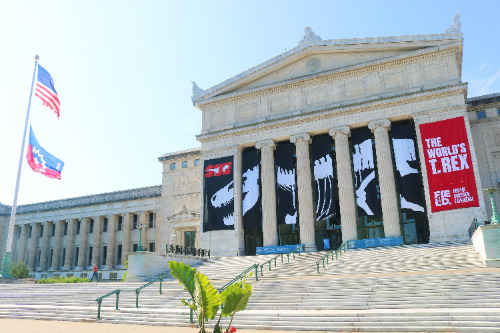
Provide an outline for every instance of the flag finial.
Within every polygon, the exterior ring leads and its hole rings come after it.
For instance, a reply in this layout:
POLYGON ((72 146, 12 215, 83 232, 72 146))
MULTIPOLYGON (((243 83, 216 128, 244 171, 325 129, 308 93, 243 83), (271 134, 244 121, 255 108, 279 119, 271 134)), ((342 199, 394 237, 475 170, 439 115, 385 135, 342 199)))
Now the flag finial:
POLYGON ((35 55, 35 60, 38 61, 39 60, 39 56, 37 55, 35 55))

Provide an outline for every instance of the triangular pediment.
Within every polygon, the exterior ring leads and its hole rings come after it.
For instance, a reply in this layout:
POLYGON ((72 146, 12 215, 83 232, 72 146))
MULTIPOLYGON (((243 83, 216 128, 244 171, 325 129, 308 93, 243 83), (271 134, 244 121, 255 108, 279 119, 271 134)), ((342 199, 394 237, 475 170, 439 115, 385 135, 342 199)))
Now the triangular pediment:
POLYGON ((200 214, 201 213, 193 211, 187 210, 187 209, 185 205, 183 205, 180 212, 177 213, 167 217, 168 220, 172 222, 173 221, 183 221, 195 219, 199 218, 200 214))
POLYGON ((302 44, 282 54, 252 68, 209 89, 203 90, 198 88, 194 89, 193 104, 198 105, 223 98, 292 82, 315 76, 372 65, 383 62, 388 62, 415 55, 438 50, 449 47, 457 47, 461 48, 463 36, 460 32, 449 34, 372 38, 341 40, 317 40, 302 44))

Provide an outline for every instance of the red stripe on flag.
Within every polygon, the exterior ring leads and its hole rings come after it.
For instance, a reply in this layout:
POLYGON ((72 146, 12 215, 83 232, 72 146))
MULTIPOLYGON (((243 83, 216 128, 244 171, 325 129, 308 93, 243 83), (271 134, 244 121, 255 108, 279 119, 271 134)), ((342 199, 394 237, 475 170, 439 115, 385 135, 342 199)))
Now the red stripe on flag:
POLYGON ((60 114, 59 109, 59 105, 60 107, 58 96, 53 94, 51 90, 46 88, 46 87, 39 83, 37 83, 36 92, 35 90, 35 95, 41 99, 44 105, 49 107, 50 108, 56 113, 58 118, 60 114))

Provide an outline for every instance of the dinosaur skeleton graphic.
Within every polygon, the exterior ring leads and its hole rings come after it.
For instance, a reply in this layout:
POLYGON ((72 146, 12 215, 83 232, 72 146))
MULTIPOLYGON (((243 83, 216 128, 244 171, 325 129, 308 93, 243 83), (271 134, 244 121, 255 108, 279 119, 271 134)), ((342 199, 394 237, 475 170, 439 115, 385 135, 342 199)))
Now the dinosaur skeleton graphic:
POLYGON ((332 204, 333 198, 333 163, 331 158, 329 154, 314 161, 314 177, 317 185, 318 197, 316 211, 318 221, 328 218, 334 215, 335 213, 331 211, 332 204))
POLYGON ((257 204, 259 197, 259 186, 258 182, 259 178, 259 165, 255 165, 252 169, 248 169, 247 171, 242 174, 243 184, 242 188, 243 200, 242 205, 243 211, 243 215, 244 215, 257 204))
POLYGON ((278 167, 277 170, 277 181, 278 187, 287 192, 291 192, 292 196, 292 200, 293 208, 295 212, 293 215, 289 214, 286 214, 285 219, 285 224, 295 224, 297 221, 297 211, 295 201, 296 203, 295 190, 295 170, 288 170, 278 167))
POLYGON ((356 201, 358 206, 365 211, 366 215, 374 215, 374 211, 370 207, 367 201, 367 188, 371 181, 375 180, 374 161, 374 156, 372 146, 371 138, 365 140, 359 144, 354 145, 353 161, 356 187, 356 201), (363 180, 363 170, 373 170, 363 180))

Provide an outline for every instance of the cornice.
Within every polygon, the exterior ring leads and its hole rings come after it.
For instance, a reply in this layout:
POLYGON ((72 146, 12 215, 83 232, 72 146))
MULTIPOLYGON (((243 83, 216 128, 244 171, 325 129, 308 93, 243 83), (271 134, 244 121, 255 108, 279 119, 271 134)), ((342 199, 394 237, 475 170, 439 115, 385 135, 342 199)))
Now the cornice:
POLYGON ((466 90, 467 84, 462 83, 457 85, 426 90, 379 99, 371 101, 331 107, 318 110, 299 115, 296 114, 284 116, 265 123, 251 124, 244 127, 240 127, 231 129, 225 129, 218 132, 212 132, 208 134, 203 134, 197 135, 197 140, 201 142, 206 142, 239 135, 255 133, 278 127, 287 126, 291 126, 314 121, 335 118, 340 112, 344 115, 354 114, 384 108, 392 107, 400 105, 428 100, 430 97, 434 98, 438 98, 452 95, 466 90))
POLYGON ((72 208, 86 206, 96 205, 106 203, 125 201, 141 199, 161 196, 162 189, 162 185, 153 186, 140 188, 114 192, 92 195, 67 199, 32 204, 17 206, 17 214, 24 214, 47 211, 72 208))
POLYGON ((321 74, 315 73, 305 77, 301 77, 290 80, 287 83, 283 82, 277 82, 268 87, 258 87, 246 92, 236 92, 217 96, 206 100, 198 104, 203 109, 217 108, 226 105, 244 101, 259 97, 276 94, 295 89, 326 83, 337 79, 341 79, 383 70, 391 68, 446 56, 459 53, 459 45, 455 43, 452 45, 447 45, 447 49, 442 49, 438 47, 403 53, 396 56, 389 57, 368 62, 334 69, 321 74), (438 49, 433 52, 429 52, 429 49, 438 49))

